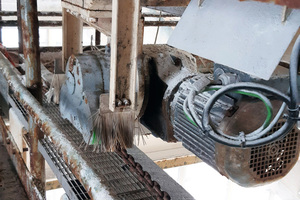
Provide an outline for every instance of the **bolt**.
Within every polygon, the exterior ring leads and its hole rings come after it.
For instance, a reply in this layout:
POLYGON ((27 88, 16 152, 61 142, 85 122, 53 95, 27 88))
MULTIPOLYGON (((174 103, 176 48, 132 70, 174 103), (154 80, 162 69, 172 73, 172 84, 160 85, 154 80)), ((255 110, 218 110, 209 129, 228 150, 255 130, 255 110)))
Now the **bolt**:
POLYGON ((125 98, 122 99, 123 105, 128 106, 130 105, 130 100, 129 100, 125 98))
POLYGON ((120 99, 116 99, 116 106, 118 107, 122 106, 123 103, 122 102, 120 99))
POLYGON ((6 140, 6 144, 8 144, 9 145, 11 141, 9 137, 7 137, 6 140))

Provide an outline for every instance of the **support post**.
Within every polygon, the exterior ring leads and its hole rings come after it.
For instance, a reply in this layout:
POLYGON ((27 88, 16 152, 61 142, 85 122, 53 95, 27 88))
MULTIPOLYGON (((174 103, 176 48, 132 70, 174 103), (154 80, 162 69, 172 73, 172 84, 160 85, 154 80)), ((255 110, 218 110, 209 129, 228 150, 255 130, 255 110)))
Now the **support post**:
POLYGON ((142 35, 143 35, 140 28, 142 19, 141 18, 141 13, 140 0, 112 0, 112 23, 111 46, 111 62, 110 85, 109 108, 112 111, 114 111, 116 106, 116 97, 120 99, 125 98, 130 100, 131 109, 135 111, 136 103, 136 86, 137 70, 140 59, 141 61, 142 43, 143 40, 142 35))
POLYGON ((95 30, 95 46, 102 44, 101 43, 101 32, 100 32, 97 30, 95 30))
POLYGON ((81 53, 83 52, 82 43, 82 38, 83 24, 82 20, 78 17, 78 18, 67 12, 67 9, 63 8, 63 42, 62 53, 63 53, 62 57, 63 71, 65 71, 65 69, 68 59, 72 54, 76 54, 81 53))
POLYGON ((21 17, 21 13, 20 0, 17 0, 17 13, 18 27, 18 31, 19 47, 19 54, 23 54, 23 44, 22 29, 21 17))
MULTIPOLYGON (((39 36, 38 32, 39 28, 38 24, 37 5, 37 0, 29 0, 25 1, 20 1, 21 15, 22 32, 23 42, 23 47, 26 69, 26 86, 33 96, 37 99, 40 104, 42 103, 42 93, 41 70, 40 62, 39 41, 39 36)), ((45 196, 45 161, 42 155, 38 150, 38 140, 43 138, 43 134, 39 128, 33 120, 29 118, 29 122, 30 152, 30 161, 31 173, 38 188, 41 194, 45 196)))

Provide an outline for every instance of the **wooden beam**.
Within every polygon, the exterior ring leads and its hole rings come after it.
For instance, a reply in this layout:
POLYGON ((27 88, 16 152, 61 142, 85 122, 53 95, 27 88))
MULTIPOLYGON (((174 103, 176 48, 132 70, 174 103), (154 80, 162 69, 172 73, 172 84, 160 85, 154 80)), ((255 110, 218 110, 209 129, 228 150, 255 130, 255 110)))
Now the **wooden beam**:
POLYGON ((64 70, 69 57, 73 54, 83 53, 81 52, 83 51, 82 44, 82 39, 83 23, 81 19, 74 16, 67 12, 67 11, 64 7, 63 10, 63 44, 62 51, 63 55, 62 56, 62 60, 63 70, 64 70))
MULTIPOLYGON (((300 8, 300 1, 298 0, 253 0, 256 1, 265 2, 278 4, 279 5, 286 6, 290 8, 300 8)), ((241 0, 239 1, 243 1, 245 0, 241 0)), ((246 0, 248 1, 250 0, 246 0)))
MULTIPOLYGON (((112 10, 112 0, 84 0, 86 1, 78 0, 62 0, 62 5, 66 5, 66 3, 74 6, 83 8, 90 11, 103 11, 112 10)), ((187 6, 190 2, 190 0, 140 0, 140 5, 144 7, 149 6, 158 6, 167 7, 165 6, 172 7, 183 7, 187 6)))
POLYGON ((141 58, 142 52, 142 42, 143 40, 140 26, 142 21, 141 16, 141 9, 139 0, 113 0, 112 24, 111 45, 111 62, 110 85, 109 108, 112 111, 114 111, 116 107, 116 96, 120 99, 125 98, 130 101, 131 109, 135 110, 136 103, 135 102, 135 95, 136 85, 137 69, 138 63, 141 58))
POLYGON ((112 13, 111 9, 107 10, 98 10, 100 9, 95 10, 91 10, 91 9, 80 6, 81 4, 79 5, 67 2, 63 2, 63 0, 61 4, 64 9, 68 9, 72 11, 76 12, 85 17, 103 18, 110 18, 112 14, 112 13))

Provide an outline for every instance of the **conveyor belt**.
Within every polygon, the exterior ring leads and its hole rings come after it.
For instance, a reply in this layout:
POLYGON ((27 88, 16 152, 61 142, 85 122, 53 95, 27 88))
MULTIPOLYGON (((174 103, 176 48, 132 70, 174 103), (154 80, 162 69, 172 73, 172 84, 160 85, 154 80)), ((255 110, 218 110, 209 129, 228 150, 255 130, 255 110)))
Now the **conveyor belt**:
MULTIPOLYGON (((82 147, 78 150, 85 156, 87 161, 91 164, 93 168, 102 180, 102 184, 105 184, 108 188, 112 195, 116 197, 116 199, 126 199, 130 200, 141 199, 156 199, 156 194, 153 194, 153 192, 149 191, 145 184, 138 180, 139 177, 137 173, 131 172, 129 167, 123 160, 119 155, 113 152, 103 153, 99 153, 93 152, 93 148, 91 145, 85 152, 82 147)), ((43 105, 48 115, 52 118, 53 122, 57 123, 59 126, 74 144, 74 147, 80 147, 83 140, 82 136, 72 124, 67 120, 63 119, 60 115, 59 107, 52 103, 43 102, 45 103, 43 105)))

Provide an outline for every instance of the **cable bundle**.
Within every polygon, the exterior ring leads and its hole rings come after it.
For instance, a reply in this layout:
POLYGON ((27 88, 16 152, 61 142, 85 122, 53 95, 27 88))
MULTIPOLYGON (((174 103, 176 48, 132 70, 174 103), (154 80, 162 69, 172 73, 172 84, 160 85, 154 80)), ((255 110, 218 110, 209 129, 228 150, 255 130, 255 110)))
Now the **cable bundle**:
POLYGON ((243 147, 243 148, 263 145, 271 142, 285 136, 293 127, 298 120, 299 111, 298 102, 298 97, 297 78, 300 61, 300 38, 299 36, 292 51, 290 66, 290 96, 284 94, 278 90, 268 86, 256 83, 247 82, 230 84, 225 86, 213 86, 206 88, 200 88, 196 86, 194 90, 191 90, 188 96, 184 102, 183 108, 187 118, 205 134, 217 142, 234 147, 243 147), (221 96, 226 94, 232 92, 257 98, 263 101, 267 109, 268 113, 267 117, 263 125, 256 130, 248 134, 241 132, 236 136, 230 136, 215 128, 211 123, 209 115, 211 109, 221 96), (204 107, 202 119, 201 120, 196 112, 193 104, 195 96, 201 92, 209 90, 217 90, 206 103, 204 107), (266 137, 261 137, 268 133, 278 121, 287 105, 288 109, 288 115, 284 115, 287 119, 283 126, 276 132, 266 137), (278 112, 272 121, 272 106, 270 100, 264 95, 261 93, 270 94, 283 102, 278 112))

